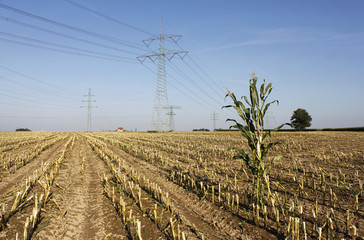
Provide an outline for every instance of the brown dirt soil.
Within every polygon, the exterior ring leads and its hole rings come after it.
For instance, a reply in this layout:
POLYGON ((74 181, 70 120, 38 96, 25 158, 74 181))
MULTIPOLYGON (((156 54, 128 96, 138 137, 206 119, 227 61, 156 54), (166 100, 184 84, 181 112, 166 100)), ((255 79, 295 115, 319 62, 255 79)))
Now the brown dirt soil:
MULTIPOLYGON (((104 175, 112 179, 110 169, 90 147, 85 136, 90 134, 70 133, 68 137, 45 150, 31 162, 11 174, 2 174, 0 184, 0 203, 6 203, 9 210, 14 199, 14 192, 23 187, 26 179, 34 171, 40 168, 41 162, 53 161, 62 153, 65 144, 74 134, 76 138, 73 148, 66 155, 51 190, 52 196, 41 213, 42 218, 33 235, 33 239, 131 239, 116 212, 111 200, 104 195, 101 179, 104 175)), ((327 186, 336 191, 339 206, 333 207, 338 218, 345 220, 346 209, 350 209, 352 222, 357 223, 358 235, 363 237, 363 196, 359 198, 359 211, 353 211, 354 199, 352 193, 341 187, 335 187, 335 179, 343 172, 346 178, 347 185, 356 191, 359 187, 357 179, 362 178, 364 170, 363 163, 363 141, 363 135, 357 134, 345 135, 344 134, 303 134, 294 138, 287 135, 289 147, 282 146, 277 151, 285 156, 281 163, 271 173, 271 180, 279 182, 287 189, 287 197, 293 199, 297 194, 297 187, 300 182, 293 181, 293 176, 305 180, 305 196, 298 198, 305 209, 304 217, 310 232, 313 220, 309 211, 318 200, 318 212, 322 218, 330 208, 329 195, 323 195, 317 178, 312 178, 313 171, 310 167, 311 163, 326 170, 327 186), (314 191, 312 186, 315 182, 320 189, 314 191), (328 173, 333 173, 333 183, 331 183, 328 173), (295 163, 300 170, 293 171, 295 163), (303 176, 303 169, 308 172, 303 176)), ((250 210, 242 208, 234 212, 218 206, 206 198, 200 199, 198 195, 179 186, 169 179, 171 169, 173 165, 152 164, 125 152, 105 140, 100 139, 116 156, 125 161, 125 174, 130 173, 132 169, 159 186, 165 192, 169 192, 173 213, 165 211, 163 227, 168 227, 168 220, 174 213, 180 218, 188 239, 284 239, 284 235, 278 235, 274 228, 275 224, 271 219, 267 228, 253 224, 250 220, 250 210)), ((121 191, 114 194, 125 199, 127 212, 131 210, 136 218, 142 221, 142 239, 166 239, 170 237, 167 232, 160 229, 150 215, 150 211, 157 202, 150 194, 143 190, 141 194, 144 203, 142 211, 131 196, 121 191)), ((33 200, 10 219, 6 228, 0 232, 0 239, 15 239, 15 233, 22 234, 26 217, 30 215, 34 205, 33 200)), ((344 233, 344 221, 338 225, 342 231, 335 235, 348 239, 352 236, 344 233)), ((42 189, 37 183, 28 196, 41 193, 42 189)), ((177 154, 166 151, 165 156, 176 156, 177 154)), ((110 179, 109 188, 118 185, 110 179)), ((181 163, 182 168, 187 168, 190 163, 181 163)), ((281 192, 280 188, 272 185, 274 191, 281 192)), ((312 234, 309 239, 315 239, 316 235, 312 234)), ((284 220, 281 229, 286 228, 284 220)), ((239 184, 244 185, 243 178, 239 184)))
MULTIPOLYGON (((7 207, 6 208, 8 211, 12 206, 15 199, 15 193, 20 189, 24 188, 25 184, 25 179, 37 170, 40 174, 41 165, 42 161, 45 165, 45 163, 50 162, 57 158, 63 150, 63 147, 68 138, 64 140, 57 143, 44 151, 36 158, 31 162, 23 167, 19 169, 13 174, 9 174, 3 178, 3 180, 0 184, 0 192, 1 194, 0 203, 5 203, 7 207)), ((13 216, 9 220, 5 229, 0 234, 0 239, 15 239, 15 234, 17 233, 21 235, 23 231, 26 217, 28 217, 31 213, 34 203, 31 202, 27 204, 19 211, 13 216)), ((37 192, 39 192, 39 186, 35 186, 33 190, 28 194, 28 197, 33 196, 37 192)))
POLYGON ((156 183, 165 191, 169 193, 173 207, 180 216, 183 222, 187 225, 198 230, 207 239, 253 239, 249 236, 254 236, 254 239, 277 239, 276 236, 267 232, 263 231, 258 227, 245 223, 240 219, 227 212, 210 202, 201 200, 194 194, 186 192, 186 190, 169 181, 167 177, 168 173, 164 170, 146 162, 138 158, 136 158, 110 145, 109 146, 114 152, 128 163, 125 167, 129 168, 131 167, 156 183), (243 231, 239 226, 244 225, 245 230, 248 234, 243 233, 243 231))
MULTIPOLYGON (((18 147, 18 146, 13 149, 6 151, 1 152, 3 158, 6 159, 11 159, 18 156, 20 154, 24 156, 30 155, 35 152, 34 151, 34 147, 35 149, 39 144, 43 144, 47 142, 52 142, 53 138, 54 138, 58 137, 56 135, 52 135, 39 141, 40 140, 35 140, 35 141, 25 145, 18 147)), ((30 164, 38 159, 45 161, 49 160, 47 159, 43 159, 38 157, 37 155, 34 159, 27 163, 23 166, 17 166, 16 170, 14 165, 8 171, 4 168, 0 168, 0 184, 8 175, 12 175, 21 169, 30 164)), ((40 154, 43 154, 45 152, 49 152, 49 149, 56 149, 59 148, 54 146, 60 146, 62 142, 64 145, 64 141, 60 140, 59 141, 43 150, 40 154)))
POLYGON ((29 176, 33 172, 38 169, 38 173, 40 171, 42 160, 44 164, 53 159, 62 151, 62 147, 67 140, 64 140, 57 143, 49 148, 44 150, 39 156, 29 163, 22 167, 18 169, 15 173, 11 173, 1 172, 0 189, 0 201, 1 197, 12 191, 18 188, 23 186, 25 182, 25 178, 29 176))
POLYGON ((104 164, 92 151, 83 137, 79 137, 70 156, 67 158, 56 179, 56 187, 53 193, 53 199, 58 205, 52 203, 52 209, 44 215, 44 221, 49 221, 48 225, 40 228, 37 237, 39 239, 103 239, 107 238, 112 239, 126 239, 127 234, 122 228, 121 222, 110 202, 103 194, 103 189, 100 178, 104 174, 108 174, 107 170, 104 164), (82 161, 85 157, 84 169, 82 172, 82 161))

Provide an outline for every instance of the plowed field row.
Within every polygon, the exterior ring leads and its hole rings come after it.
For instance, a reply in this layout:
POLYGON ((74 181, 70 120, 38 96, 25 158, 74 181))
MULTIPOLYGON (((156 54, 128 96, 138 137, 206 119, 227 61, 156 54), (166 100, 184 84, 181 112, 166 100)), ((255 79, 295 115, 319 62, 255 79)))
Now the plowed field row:
POLYGON ((284 158, 274 165, 268 175, 269 186, 263 206, 254 205, 253 178, 247 167, 239 160, 233 159, 234 151, 228 150, 233 147, 242 147, 246 144, 237 133, 213 133, 207 134, 185 133, 117 133, 96 132, 92 133, 70 132, 50 133, 0 133, 0 152, 2 167, 0 171, 0 239, 195 239, 360 239, 364 232, 364 200, 362 183, 364 174, 364 135, 360 133, 280 133, 273 136, 286 142, 273 150, 272 156, 279 154, 284 158))

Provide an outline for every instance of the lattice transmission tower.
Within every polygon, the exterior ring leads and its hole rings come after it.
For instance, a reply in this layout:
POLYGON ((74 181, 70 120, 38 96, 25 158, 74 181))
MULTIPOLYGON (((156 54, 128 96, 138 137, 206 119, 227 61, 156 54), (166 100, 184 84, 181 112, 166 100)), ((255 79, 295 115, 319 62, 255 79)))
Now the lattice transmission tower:
POLYGON ((218 120, 218 114, 214 112, 213 112, 210 117, 210 120, 214 121, 213 122, 213 127, 212 131, 215 131, 216 129, 216 120, 218 120))
POLYGON ((169 115, 170 119, 169 117, 169 129, 170 131, 174 131, 175 129, 174 121, 174 117, 176 114, 172 111, 175 109, 183 109, 179 106, 170 105, 167 109, 171 110, 166 114, 169 115))
POLYGON ((84 97, 88 97, 87 100, 83 100, 82 102, 86 102, 88 103, 87 106, 81 106, 81 108, 88 108, 87 121, 87 131, 91 131, 91 108, 97 108, 97 106, 92 106, 92 102, 97 102, 94 100, 92 100, 92 97, 96 96, 91 93, 91 88, 89 88, 89 90, 88 95, 83 95, 84 97))
POLYGON ((163 33, 163 18, 161 18, 160 34, 144 40, 143 41, 148 47, 155 40, 159 40, 159 47, 157 51, 140 56, 136 57, 142 64, 147 58, 153 62, 158 61, 158 66, 156 86, 154 102, 152 116, 152 121, 151 126, 153 130, 162 131, 166 131, 168 128, 168 109, 170 109, 168 102, 167 88, 166 75, 166 66, 165 59, 171 60, 176 54, 183 59, 188 52, 186 51, 179 51, 169 50, 165 49, 164 45, 165 39, 171 39, 176 43, 183 35, 167 34, 163 33))

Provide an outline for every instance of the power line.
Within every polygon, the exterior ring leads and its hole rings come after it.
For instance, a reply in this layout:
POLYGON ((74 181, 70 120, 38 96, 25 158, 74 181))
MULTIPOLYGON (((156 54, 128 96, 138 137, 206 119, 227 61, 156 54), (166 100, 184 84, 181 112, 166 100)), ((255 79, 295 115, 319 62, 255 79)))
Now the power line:
POLYGON ((45 100, 48 102, 53 100, 54 101, 58 101, 54 99, 46 99, 39 96, 37 96, 26 94, 13 91, 5 89, 0 89, 0 91, 4 92, 8 94, 8 93, 12 94, 16 94, 30 98, 34 98, 38 99, 45 100))
POLYGON ((169 63, 174 66, 172 68, 182 77, 189 82, 194 86, 197 88, 207 96, 213 101, 217 103, 218 104, 222 104, 219 102, 213 97, 204 89, 201 87, 181 70, 176 66, 172 63, 169 63))
POLYGON ((125 115, 120 115, 118 116, 107 116, 97 117, 93 117, 93 119, 103 119, 118 118, 141 118, 145 119, 145 117, 149 116, 147 115, 127 115, 129 116, 125 115))
POLYGON ((153 34, 136 27, 121 21, 114 18, 113 18, 101 13, 89 8, 82 5, 73 1, 69 0, 63 0, 84 10, 92 13, 96 15, 111 21, 122 25, 128 27, 132 29, 149 35, 153 35, 153 34))
MULTIPOLYGON (((192 67, 185 61, 184 61, 188 66, 193 71, 206 83, 206 82, 192 67)), ((85 8, 87 7, 85 7, 81 5, 68 0, 64 0, 66 1, 75 5, 75 4, 82 8, 82 7, 85 8)), ((87 8, 87 10, 89 11, 93 11, 93 13, 103 15, 103 17, 107 18, 109 17, 100 13, 98 13, 95 11, 87 8)), ((139 29, 140 30, 144 32, 146 32, 146 31, 139 29)), ((203 88, 202 90, 199 86, 199 89, 203 91, 203 88)), ((114 19, 111 21, 116 20, 116 21, 118 20, 114 19)), ((190 57, 188 58, 192 60, 190 57)), ((53 22, 55 21, 50 20, 53 22)), ((196 64, 195 62, 192 63, 196 64)), ((14 8, 11 9, 14 10, 14 8)), ((212 87, 209 85, 208 85, 208 86, 212 87)), ((210 98, 212 97, 210 96, 209 96, 210 98)), ((1 3, 0 6, 1 8, 1 3)), ((179 47, 181 48, 180 45, 179 47)), ((216 92, 215 89, 214 91, 216 92)), ((206 95, 206 93, 204 90, 205 93, 206 95)), ((109 20, 111 20, 110 18, 109 20)), ((216 101, 215 99, 214 101, 216 101)))
POLYGON ((37 45, 23 42, 16 41, 8 39, 0 38, 0 41, 26 46, 31 47, 48 50, 64 53, 81 56, 94 58, 106 60, 121 62, 135 63, 137 62, 133 62, 120 59, 116 59, 108 57, 105 57, 87 54, 74 52, 70 51, 53 48, 42 46, 37 45))
MULTIPOLYGON (((194 69, 192 67, 184 58, 183 61, 198 77, 199 78, 213 91, 218 94, 219 94, 216 89, 217 89, 220 89, 218 90, 223 92, 222 88, 205 72, 197 63, 197 62, 193 60, 193 58, 189 55, 187 55, 187 59, 189 59, 192 63, 202 74, 206 76, 209 80, 216 88, 213 88, 211 84, 210 84, 194 69)), ((176 44, 179 49, 183 49, 177 42, 176 44)))
POLYGON ((160 34, 142 41, 148 46, 155 40, 159 40, 159 45, 158 52, 149 53, 136 58, 142 63, 147 59, 154 61, 158 58, 158 64, 157 79, 153 110, 152 117, 152 127, 156 130, 163 131, 167 130, 168 124, 165 114, 166 114, 166 110, 169 106, 168 101, 167 89, 166 76, 166 70, 165 59, 171 60, 176 54, 182 58, 187 54, 187 51, 176 51, 166 50, 164 47, 164 43, 165 39, 177 39, 176 41, 183 36, 180 35, 166 34, 163 31, 163 18, 161 18, 161 25, 160 34))
POLYGON ((16 24, 21 26, 26 27, 33 29, 34 29, 59 36, 70 39, 82 42, 101 47, 126 53, 130 54, 137 55, 137 53, 126 50, 121 49, 114 47, 98 43, 84 39, 72 36, 67 34, 61 33, 51 30, 43 28, 29 24, 16 20, 0 16, 0 19, 8 22, 16 24))
MULTIPOLYGON (((186 62, 184 58, 183 61, 198 77, 211 89, 218 95, 220 95, 220 93, 219 93, 203 78, 202 77, 197 71, 193 69, 191 65, 186 62)), ((223 92, 219 86, 218 88, 218 86, 214 80, 210 77, 208 75, 201 67, 199 67, 197 63, 188 55, 187 57, 201 72, 205 74, 208 78, 217 88, 218 89, 223 92)), ((221 104, 215 100, 217 99, 214 99, 208 94, 209 97, 219 104, 221 104)), ((233 112, 233 110, 231 109, 228 110, 231 112, 233 112)), ((200 89, 201 89, 197 84, 195 85, 200 89)), ((190 79, 191 80, 188 76, 186 80, 190 79)), ((179 46, 180 50, 182 48, 177 44, 179 46)), ((204 92, 206 93, 207 92, 203 90, 203 92, 204 92)), ((227 118, 228 116, 224 114, 227 118)))
MULTIPOLYGON (((29 108, 33 108, 40 109, 38 108, 47 109, 55 109, 55 108, 56 107, 50 107, 42 106, 36 105, 38 106, 32 105, 27 105, 19 104, 4 102, 0 102, 0 104, 13 106, 24 107, 29 108)), ((56 109, 64 109, 66 108, 64 107, 60 107, 56 108, 56 109)), ((69 108, 70 107, 66 107, 68 110, 69 108)))
MULTIPOLYGON (((218 85, 203 69, 196 63, 190 55, 188 55, 187 58, 202 72, 210 81, 217 89, 221 90, 221 87, 219 86, 218 85)), ((206 83, 208 83, 194 70, 193 70, 199 77, 200 78, 206 83)), ((184 61, 189 67, 192 71, 192 67, 185 61, 184 61)), ((181 49, 183 48, 177 43, 176 45, 181 49)), ((210 84, 207 85, 211 88, 212 88, 210 84)), ((214 90, 215 92, 217 91, 215 90, 214 90)))
POLYGON ((212 87, 210 83, 209 83, 203 78, 202 77, 196 70, 192 68, 190 64, 188 64, 184 59, 184 63, 198 76, 206 85, 207 86, 218 95, 221 93, 219 93, 215 90, 216 89, 212 87))
MULTIPOLYGON (((211 84, 210 84, 205 80, 202 78, 200 74, 199 74, 194 70, 193 69, 186 61, 184 61, 189 67, 193 72, 197 74, 199 78, 205 82, 208 87, 209 85, 210 89, 212 89, 219 97, 220 93, 218 93, 215 89, 211 87, 211 84)), ((221 103, 217 101, 217 100, 210 96, 212 95, 208 94, 207 94, 210 98, 211 99, 215 101, 216 103, 221 104, 221 103)), ((210 79, 213 83, 217 86, 215 82, 212 80, 214 79, 210 79)), ((231 112, 235 112, 231 109, 227 109, 231 112)), ((193 59, 188 56, 191 61, 193 59)), ((224 114, 227 118, 228 116, 224 114)), ((204 91, 205 93, 207 92, 205 91, 204 91)), ((225 96, 225 95, 226 94, 222 95, 225 96)), ((190 79, 189 76, 188 78, 190 79)))
POLYGON ((81 119, 79 118, 70 118, 54 117, 37 117, 21 116, 12 116, 0 115, 0 118, 15 118, 30 119, 52 119, 56 120, 61 119, 81 119))
POLYGON ((41 40, 30 38, 18 35, 8 33, 4 32, 0 32, 0 35, 2 35, 18 39, 34 42, 43 44, 57 47, 71 50, 76 51, 85 52, 90 54, 94 54, 107 57, 114 58, 119 58, 125 60, 135 60, 131 58, 122 57, 115 55, 98 52, 79 48, 72 47, 60 44, 53 43, 41 40))
POLYGON ((124 0, 135 6, 141 9, 146 12, 150 13, 155 16, 159 18, 161 16, 158 14, 156 14, 152 11, 146 8, 145 8, 137 3, 137 1, 131 0, 124 0))
MULTIPOLYGON (((220 86, 204 71, 190 55, 187 55, 187 59, 189 59, 197 69, 207 77, 207 79, 217 88, 213 88, 211 84, 210 84, 194 69, 192 67, 184 58, 183 61, 201 80, 213 91, 218 95, 220 94, 216 89, 218 89, 224 93, 224 92, 220 86)), ((184 49, 177 43, 176 44, 180 49, 184 49)))
POLYGON ((23 15, 29 17, 61 27, 74 31, 78 32, 101 39, 107 41, 113 42, 119 44, 125 45, 130 47, 144 51, 145 51, 145 48, 142 48, 140 45, 124 40, 101 34, 94 32, 86 30, 85 30, 75 27, 62 23, 46 18, 20 10, 21 9, 14 8, 1 3, 0 4, 0 8, 1 8, 23 15))
MULTIPOLYGON (((181 86, 187 90, 196 97, 201 100, 201 102, 195 99, 188 95, 187 96, 195 102, 202 106, 203 107, 209 109, 214 109, 214 106, 209 102, 205 99, 203 98, 198 94, 197 94, 194 92, 189 88, 184 85, 184 84, 171 74, 169 73, 166 74, 181 86), (206 104, 208 105, 205 105, 206 104)), ((185 95, 187 95, 181 91, 180 88, 177 87, 171 84, 171 82, 167 83, 172 86, 177 90, 185 95)))
MULTIPOLYGON (((15 70, 0 64, 0 68, 2 68, 17 75, 30 80, 37 82, 50 87, 54 88, 55 90, 59 90, 60 88, 60 87, 50 84, 40 80, 34 78, 19 72, 15 70)), ((63 91, 67 92, 70 90, 64 90, 63 91)))
MULTIPOLYGON (((185 79, 187 80, 200 90, 207 96, 211 99, 221 107, 222 104, 219 102, 203 89, 193 81, 193 80, 180 70, 174 65, 171 63, 173 66, 172 68, 181 76, 185 79)), ((229 117, 229 116, 223 113, 221 113, 227 117, 229 117)), ((209 103, 207 100, 203 100, 205 101, 209 103)), ((198 98, 202 99, 201 97, 198 98)), ((198 94, 197 96, 199 96, 198 94)))
POLYGON ((188 60, 189 58, 191 62, 205 75, 217 88, 217 89, 221 89, 221 87, 217 85, 217 84, 203 69, 191 58, 193 57, 188 56, 188 60))
MULTIPOLYGON (((221 104, 209 94, 202 88, 198 85, 190 78, 184 73, 175 65, 171 62, 168 63, 171 64, 173 69, 181 76, 185 79, 189 81, 190 83, 196 87, 201 91, 205 93, 207 96, 220 105, 221 104)), ((183 36, 181 35, 177 35, 169 34, 167 38, 166 36, 166 39, 170 39, 177 43, 178 39, 183 36), (177 41, 172 38, 178 38, 177 41)), ((152 52, 154 53, 147 55, 143 55, 142 57, 151 59, 153 62, 157 59, 151 57, 156 57, 156 53, 152 52)), ((151 41, 158 38, 159 37, 155 37, 153 38, 145 40, 147 41, 151 41)), ((173 51, 177 53, 183 53, 186 51, 173 51)), ((179 83, 185 88, 189 90, 188 88, 179 82, 177 83, 179 83)), ((183 55, 182 59, 186 55, 183 55)), ((197 96, 200 98, 198 94, 197 96)), ((172 56, 171 59, 173 56, 172 54, 172 56)))
POLYGON ((73 101, 72 99, 67 96, 63 96, 55 93, 47 89, 39 88, 29 85, 24 84, 15 80, 10 80, 2 76, 0 76, 1 81, 2 80, 10 83, 13 84, 31 89, 44 94, 50 95, 54 97, 59 97, 63 99, 67 99, 67 101, 73 101))
MULTIPOLYGON (((201 102, 195 99, 189 95, 185 93, 179 88, 175 86, 169 81, 168 84, 170 85, 178 91, 189 98, 196 103, 207 109, 213 110, 215 107, 212 106, 210 102, 203 98, 198 94, 197 94, 189 88, 185 86, 185 85, 172 75, 169 73, 167 73, 168 76, 175 81, 181 86, 188 91, 201 100, 201 102), (211 106, 210 107, 202 103, 203 102, 204 102, 211 106)), ((190 82, 194 85, 201 90, 198 85, 194 84, 193 84, 193 80, 191 79, 185 74, 180 70, 177 70, 175 64, 174 66, 171 62, 172 66, 169 67, 171 67, 181 76, 183 77, 190 82)), ((154 73, 156 73, 155 72, 143 64, 147 69, 154 73)), ((222 105, 214 99, 213 100, 218 103, 219 107, 220 106, 222 105)), ((224 115, 229 118, 229 116, 223 113, 223 115, 224 115)), ((210 98, 212 98, 211 95, 210 98)))
POLYGON ((24 101, 36 103, 50 106, 57 106, 65 108, 69 108, 69 106, 56 105, 42 102, 32 100, 32 99, 23 98, 18 96, 14 96, 6 94, 0 93, 1 96, 3 96, 19 100, 24 101))
MULTIPOLYGON (((169 85, 185 96, 192 100, 194 102, 205 108, 209 109, 210 107, 202 103, 205 100, 202 98, 198 96, 200 95, 197 95, 189 89, 179 81, 174 76, 169 73, 167 73, 167 76, 172 79, 174 80, 180 85, 184 88, 189 91, 194 95, 201 99, 203 101, 201 102, 197 100, 191 96, 182 91, 181 88, 178 87, 173 84, 169 81, 168 84, 169 85)), ((143 66, 156 75, 157 73, 147 66, 148 65, 143 64, 143 66)))
MULTIPOLYGON (((1 79, 8 82, 12 84, 14 84, 25 87, 30 89, 35 90, 39 92, 44 93, 38 88, 33 86, 27 85, 23 83, 19 82, 15 80, 10 80, 2 76, 0 76, 0 80, 1 79)), ((47 93, 49 94, 54 95, 51 93, 47 93)), ((47 92, 47 90, 45 90, 46 94, 47 92)))
MULTIPOLYGON (((205 99, 201 98, 201 96, 197 94, 190 89, 188 88, 176 78, 176 77, 169 73, 167 73, 167 77, 168 75, 169 79, 172 79, 185 89, 191 93, 191 94, 200 99, 200 101, 195 98, 192 96, 186 93, 180 88, 176 86, 170 81, 169 80, 168 85, 172 87, 179 92, 191 100, 195 103, 206 109, 213 111, 215 109, 216 109, 213 105, 205 99)), ((156 72, 154 71, 146 65, 144 63, 143 66, 153 73, 156 74, 156 72)), ((227 117, 230 117, 225 114, 223 114, 227 117)))
MULTIPOLYGON (((14 80, 10 80, 4 77, 0 76, 0 79, 2 79, 5 81, 31 89, 35 90, 39 92, 45 93, 49 95, 56 96, 69 99, 69 96, 67 96, 59 93, 61 92, 56 90, 59 90, 63 88, 59 87, 47 83, 24 74, 4 66, 0 64, 0 68, 2 68, 26 79, 34 81, 44 85, 50 86, 51 87, 55 89, 53 90, 47 89, 27 84, 14 80)), ((67 94, 70 90, 63 89, 63 92, 67 92, 67 94)))
MULTIPOLYGON (((63 0, 70 3, 85 10, 102 17, 112 21, 115 22, 119 23, 123 25, 127 25, 127 26, 144 33, 152 35, 150 33, 125 23, 98 12, 73 1, 69 0, 63 0)), ((187 66, 203 81, 216 93, 219 95, 215 89, 211 87, 211 85, 195 70, 191 67, 192 66, 185 61, 184 61, 187 66)), ((221 90, 221 88, 217 85, 215 81, 214 81, 203 71, 201 67, 199 67, 197 63, 189 56, 188 57, 191 61, 203 74, 207 76, 210 80, 217 88, 221 90)), ((200 87, 196 84, 192 85, 196 86, 203 92, 216 102, 217 102, 215 99, 200 87)), ((176 70, 181 76, 181 74, 186 76, 188 80, 190 78, 181 71, 176 70)), ((182 49, 178 44, 173 38, 168 38, 166 39, 172 40, 176 43, 178 47, 182 50, 182 49)), ((152 59, 150 55, 146 57, 148 57, 153 61, 157 60, 156 59, 152 59)), ((182 35, 178 35, 179 38, 182 35)), ((218 104, 220 104, 219 101, 218 104)), ((152 39, 153 40, 156 38, 152 39)), ((155 52, 154 55, 155 57, 155 52)))
MULTIPOLYGON (((195 72, 196 75, 201 75, 196 72, 198 71, 194 71, 192 67, 193 66, 191 66, 185 61, 184 61, 193 72, 195 72)), ((183 85, 183 86, 195 95, 200 96, 200 94, 194 94, 196 93, 192 91, 192 90, 188 88, 183 85)), ((40 18, 44 19, 42 21, 46 18, 44 18, 34 15, 32 16, 32 17, 37 19, 40 20, 39 18, 40 18)), ((71 27, 72 28, 74 27, 70 26, 57 22, 56 22, 57 24, 55 25, 61 24, 67 26, 69 26, 65 28, 71 27)), ((66 0, 64 0, 70 3, 77 4, 72 1, 66 0)), ((6 5, 2 4, 0 4, 0 7, 4 8, 4 6, 8 7, 6 5)), ((200 79, 206 83, 207 82, 202 79, 202 76, 199 76, 200 79)), ((19 10, 17 10, 22 12, 21 14, 26 15, 23 13, 27 13, 26 12, 19 10)), ((89 9, 87 10, 94 11, 96 14, 97 12, 91 9, 89 9)), ((104 15, 103 17, 107 18, 109 16, 104 15)), ((72 53, 76 55, 80 55, 82 54, 72 53)), ((188 57, 191 61, 193 59, 188 56, 188 57)), ((55 21, 47 19, 48 20, 50 21, 55 22, 55 21)), ((178 91, 179 89, 180 88, 175 87, 178 91)), ((146 31, 142 30, 143 32, 147 33, 146 31)), ((78 4, 79 6, 83 6, 82 5, 78 4)), ((104 14, 99 13, 99 14, 103 15, 104 14)), ((46 22, 50 23, 51 22, 46 21, 46 22)), ((48 30, 48 31, 53 32, 53 31, 48 30)), ((212 91, 216 92, 216 90, 214 90, 212 91)), ((12 7, 13 10, 11 11, 14 11, 14 7, 13 9, 12 7)), ((42 46, 38 46, 36 47, 40 47, 42 46)), ((182 93, 185 95, 187 94, 182 93)), ((211 104, 210 102, 207 103, 211 104)), ((39 28, 37 27, 36 27, 34 28, 39 28)), ((81 29, 80 29, 78 30, 83 30, 81 29)), ((59 50, 57 51, 62 51, 60 50, 59 50)), ((110 59, 109 59, 107 60, 112 60, 110 59)), ((115 61, 116 60, 112 59, 113 60, 115 61)), ((209 85, 208 85, 209 87, 211 86, 209 85)), ((198 102, 199 104, 201 103, 199 102, 198 102)), ((141 30, 140 28, 139 30, 141 30)), ((103 40, 105 40, 104 38, 103 40)), ((8 39, 7 41, 9 41, 8 39)), ((88 43, 90 43, 89 41, 88 43)), ((97 42, 96 44, 98 44, 97 42)), ((106 46, 105 44, 104 46, 106 46)), ((94 55, 93 57, 95 57, 94 55)), ((193 61, 192 63, 194 63, 193 61)), ((144 64, 143 66, 145 66, 144 64)), ((170 75, 169 73, 168 75, 170 75)), ((180 83, 179 81, 178 83, 180 83)), ((216 101, 215 99, 214 101, 216 101)), ((16 10, 18 9, 15 9, 16 10)), ((15 11, 16 12, 18 11, 15 11)), ((28 16, 29 18, 29 15, 28 16)), ((210 97, 211 99, 211 96, 210 97)), ((220 103, 219 104, 220 106, 220 103)))
MULTIPOLYGON (((214 93, 215 91, 216 95, 220 95, 219 91, 224 94, 225 96, 224 92, 210 76, 195 62, 190 55, 187 55, 187 59, 189 59, 198 69, 201 72, 209 79, 212 84, 211 84, 202 77, 184 58, 183 61, 191 71, 195 73, 201 81, 202 80, 214 93), (211 86, 215 86, 216 88, 215 88, 211 86), (218 91, 216 89, 220 90, 218 91)), ((222 104, 219 102, 213 97, 203 88, 198 85, 196 81, 193 80, 179 68, 176 66, 174 66, 174 70, 181 76, 206 95, 212 100, 220 105, 222 104)), ((183 49, 176 41, 176 45, 182 50, 183 49)), ((231 108, 228 110, 232 112, 231 108)), ((224 116, 228 117, 225 113, 224 116)), ((172 63, 168 63, 172 65, 174 64, 172 63)))

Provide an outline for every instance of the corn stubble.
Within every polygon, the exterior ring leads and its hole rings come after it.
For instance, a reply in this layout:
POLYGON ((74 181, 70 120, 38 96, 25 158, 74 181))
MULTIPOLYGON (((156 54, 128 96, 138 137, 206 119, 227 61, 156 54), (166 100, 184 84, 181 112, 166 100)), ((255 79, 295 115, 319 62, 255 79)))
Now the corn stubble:
MULTIPOLYGON (((243 139, 236 133, 209 133, 205 134, 189 133, 125 133, 121 134, 97 132, 91 133, 81 133, 79 137, 86 137, 89 145, 110 170, 109 174, 102 177, 101 182, 104 187, 104 193, 119 216, 123 226, 131 239, 147 238, 142 227, 151 222, 166 239, 187 239, 189 234, 201 239, 207 238, 205 233, 199 231, 198 226, 192 231, 174 207, 171 195, 149 177, 142 174, 124 161, 114 149, 122 151, 163 170, 167 176, 167 180, 184 189, 190 194, 195 194, 200 200, 214 205, 243 222, 241 231, 245 233, 250 224, 256 225, 282 239, 360 239, 363 225, 363 173, 359 165, 363 159, 360 151, 344 147, 345 140, 354 146, 359 146, 349 140, 362 139, 361 135, 344 133, 267 133, 264 129, 264 122, 260 121, 258 115, 263 113, 264 109, 256 112, 257 118, 248 123, 255 125, 250 131, 252 142, 243 139), (250 151, 234 149, 234 145, 250 151), (325 146, 319 149, 320 142, 325 142, 325 146), (284 144, 276 144, 280 139, 284 140, 284 144)), ((34 152, 54 140, 69 139, 58 157, 42 164, 41 170, 30 172, 19 189, 9 195, 0 197, 0 227, 2 232, 6 229, 8 221, 17 213, 24 212, 24 206, 30 206, 22 234, 18 234, 18 238, 30 239, 36 230, 44 210, 49 203, 59 170, 66 155, 73 147, 75 138, 69 138, 69 134, 54 133, 36 138, 15 138, 0 142, 0 157, 3 170, 6 174, 12 174, 22 167, 21 158, 28 163, 34 160, 24 158, 29 148, 16 160, 10 157, 24 147, 34 146, 34 152), (40 186, 41 192, 33 193, 34 186, 40 186), (6 198, 12 198, 12 202, 6 204, 1 200, 6 198)), ((81 175, 87 168, 87 159, 81 155, 79 162, 81 175)), ((260 88, 267 93, 270 92, 269 83, 260 88)), ((258 98, 267 96, 256 93, 258 98)), ((253 107, 248 104, 246 109, 253 107)), ((240 125, 247 131, 246 126, 240 125)))

